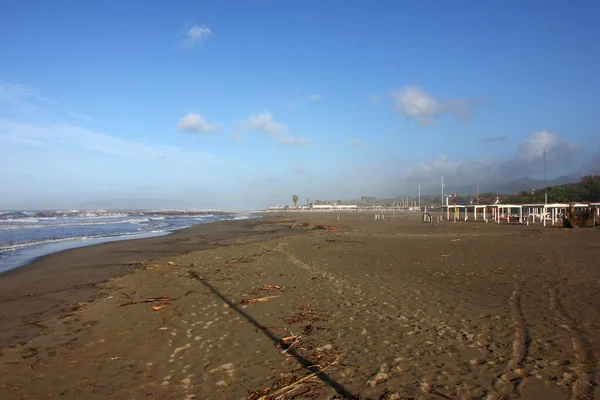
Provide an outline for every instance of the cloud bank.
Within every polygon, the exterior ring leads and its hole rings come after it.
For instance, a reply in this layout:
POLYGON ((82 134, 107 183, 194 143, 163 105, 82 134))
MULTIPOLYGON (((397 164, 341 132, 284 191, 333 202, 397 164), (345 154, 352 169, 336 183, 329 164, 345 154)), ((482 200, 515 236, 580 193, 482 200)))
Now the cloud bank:
POLYGON ((548 177, 572 172, 578 167, 584 150, 582 145, 564 140, 554 133, 546 131, 540 131, 533 134, 519 144, 515 154, 508 159, 462 160, 454 160, 442 155, 409 169, 402 180, 402 185, 410 188, 420 184, 424 188, 431 190, 441 190, 441 177, 443 176, 446 184, 453 186, 476 185, 491 185, 516 179, 522 177, 543 178, 545 167, 548 177))

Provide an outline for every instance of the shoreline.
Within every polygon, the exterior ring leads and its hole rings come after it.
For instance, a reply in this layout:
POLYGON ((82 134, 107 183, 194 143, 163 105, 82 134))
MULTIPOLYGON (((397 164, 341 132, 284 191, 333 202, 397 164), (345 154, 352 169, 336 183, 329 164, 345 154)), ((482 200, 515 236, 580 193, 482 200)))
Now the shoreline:
POLYGON ((282 228, 268 229, 273 222, 267 215, 260 218, 253 218, 238 220, 224 220, 197 224, 177 230, 165 235, 134 239, 106 242, 68 249, 41 256, 24 265, 12 269, 0 274, 0 319, 4 328, 0 331, 0 353, 2 348, 26 343, 43 329, 44 320, 70 312, 75 305, 100 296, 96 285, 112 278, 133 272, 146 262, 186 254, 192 251, 204 250, 232 244, 236 242, 253 241, 253 235, 261 235, 266 228, 266 237, 275 237, 282 228))
MULTIPOLYGON (((21 267, 27 266, 42 257, 69 250, 79 248, 100 245, 106 243, 122 241, 146 239, 155 237, 166 236, 183 229, 189 228, 196 225, 221 221, 233 220, 237 220, 240 213, 234 212, 229 213, 221 212, 210 213, 206 212, 205 214, 210 215, 234 216, 235 217, 214 221, 201 222, 188 226, 173 228, 168 230, 141 232, 130 232, 118 234, 102 234, 94 236, 84 237, 71 237, 45 240, 45 241, 21 244, 10 252, 14 251, 18 253, 17 255, 11 254, 7 256, 15 259, 14 264, 8 266, 0 264, 0 275, 21 267)), ((243 219, 263 218, 256 214, 244 213, 248 217, 243 219)), ((163 211, 161 215, 173 215, 163 211)), ((175 215, 187 215, 180 212, 175 215)), ((49 211, 47 214, 52 215, 49 211)))

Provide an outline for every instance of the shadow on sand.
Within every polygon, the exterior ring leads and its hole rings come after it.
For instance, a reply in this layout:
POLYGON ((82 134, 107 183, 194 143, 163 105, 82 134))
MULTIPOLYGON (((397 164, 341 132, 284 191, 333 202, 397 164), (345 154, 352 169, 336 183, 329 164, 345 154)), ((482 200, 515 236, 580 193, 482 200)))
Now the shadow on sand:
MULTIPOLYGON (((194 271, 189 271, 189 275, 193 278, 197 280, 206 287, 224 302, 228 305, 240 315, 253 325, 266 336, 275 344, 285 348, 285 344, 268 330, 268 328, 262 325, 256 320, 246 313, 222 294, 213 286, 202 277, 194 271)), ((294 349, 290 348, 286 352, 291 356, 304 368, 311 372, 325 384, 332 388, 344 399, 356 399, 357 397, 352 394, 342 385, 334 380, 328 375, 317 368, 308 360, 299 354, 294 349)))

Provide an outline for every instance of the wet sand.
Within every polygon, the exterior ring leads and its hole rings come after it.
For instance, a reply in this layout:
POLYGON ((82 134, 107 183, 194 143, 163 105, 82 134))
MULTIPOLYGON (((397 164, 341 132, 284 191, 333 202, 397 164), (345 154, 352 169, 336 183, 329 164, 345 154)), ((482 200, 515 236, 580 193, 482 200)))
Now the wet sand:
POLYGON ((50 317, 63 315, 68 312, 76 305, 98 295, 98 284, 112 277, 130 273, 149 260, 184 254, 195 251, 271 238, 291 233, 260 218, 216 223, 201 224, 179 230, 166 236, 115 242, 69 250, 42 257, 28 265, 0 274, 0 319, 2 326, 0 330, 0 348, 26 342, 39 333, 42 322, 50 317))
POLYGON ((109 244, 60 253, 0 279, 1 323, 20 321, 12 307, 28 312, 59 303, 40 314, 21 317, 35 322, 37 331, 17 331, 4 340, 0 362, 0 393, 7 398, 222 399, 292 398, 429 399, 573 399, 600 398, 598 362, 600 351, 600 230, 551 228, 467 223, 422 224, 415 214, 375 221, 372 214, 342 213, 339 221, 333 214, 298 214, 270 220, 196 227, 172 236, 109 244))

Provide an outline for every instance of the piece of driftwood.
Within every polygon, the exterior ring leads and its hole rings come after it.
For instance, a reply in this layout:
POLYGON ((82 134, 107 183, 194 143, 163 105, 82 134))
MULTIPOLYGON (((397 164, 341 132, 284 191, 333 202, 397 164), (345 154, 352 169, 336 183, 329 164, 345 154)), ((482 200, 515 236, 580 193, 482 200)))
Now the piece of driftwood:
POLYGON ((281 296, 278 295, 276 296, 269 296, 257 298, 251 298, 240 301, 240 304, 245 305, 252 304, 258 302, 265 302, 271 299, 276 298, 281 296))
POLYGON ((152 308, 155 311, 159 311, 163 309, 169 307, 167 306, 171 305, 171 302, 168 302, 161 304, 152 308))
POLYGON ((119 305, 119 307, 121 307, 136 304, 144 303, 163 302, 169 302, 178 300, 185 297, 194 292, 195 291, 188 291, 183 295, 177 298, 172 298, 164 296, 147 298, 139 300, 133 300, 119 305))
POLYGON ((260 290, 277 291, 282 290, 283 288, 282 286, 270 285, 265 285, 262 287, 258 289, 260 290))

